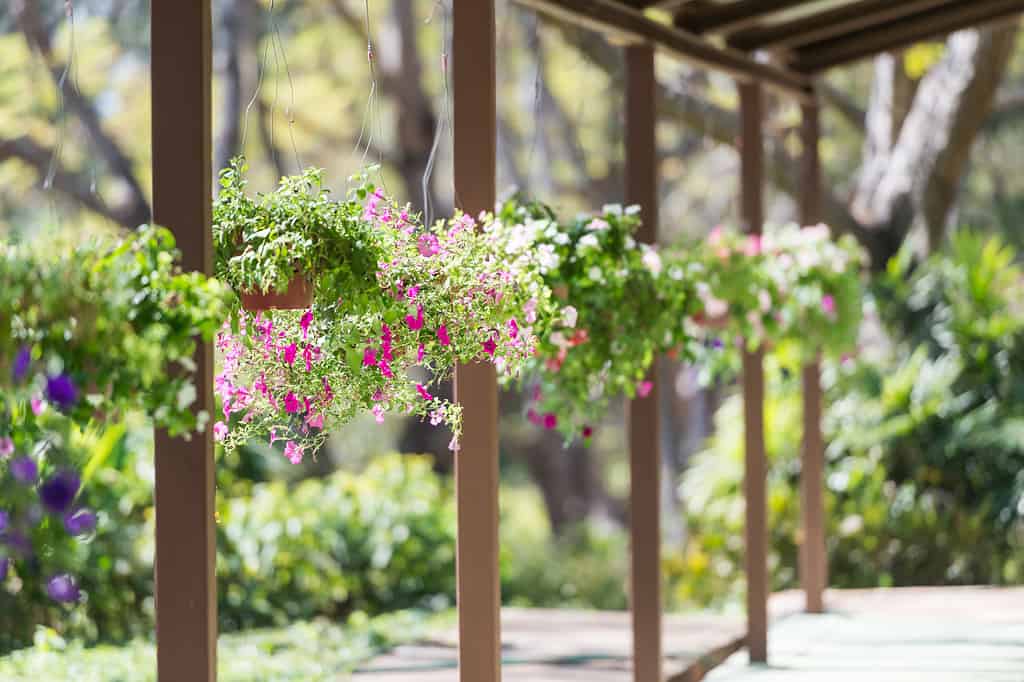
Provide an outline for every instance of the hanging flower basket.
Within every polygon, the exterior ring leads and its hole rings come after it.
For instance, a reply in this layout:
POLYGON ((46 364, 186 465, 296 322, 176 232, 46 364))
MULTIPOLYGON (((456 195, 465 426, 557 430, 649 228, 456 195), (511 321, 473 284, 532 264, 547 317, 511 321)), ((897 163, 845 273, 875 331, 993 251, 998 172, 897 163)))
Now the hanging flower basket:
POLYGON ((279 310, 302 310, 310 307, 313 300, 313 286, 305 274, 297 271, 283 292, 272 290, 264 292, 254 291, 243 291, 239 293, 242 306, 247 312, 260 312, 274 309, 279 310))

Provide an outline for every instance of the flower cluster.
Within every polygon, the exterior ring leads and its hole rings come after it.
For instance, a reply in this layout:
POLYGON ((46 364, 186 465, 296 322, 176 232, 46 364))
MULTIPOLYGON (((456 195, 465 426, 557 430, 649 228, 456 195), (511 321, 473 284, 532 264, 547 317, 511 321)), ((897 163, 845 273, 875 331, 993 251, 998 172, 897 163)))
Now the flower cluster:
POLYGON ((690 338, 682 321, 696 301, 690 284, 681 268, 664 263, 656 248, 637 242, 634 235, 640 224, 639 208, 608 205, 598 215, 583 215, 567 223, 558 221, 550 207, 513 198, 501 205, 485 230, 513 269, 530 273, 519 277, 535 283, 531 310, 540 336, 535 357, 530 360, 521 380, 530 399, 526 415, 532 422, 546 428, 559 430, 568 438, 591 435, 593 423, 601 418, 613 396, 622 395, 645 397, 652 387, 646 375, 655 356, 690 344, 690 338))
POLYGON ((371 411, 380 422, 388 411, 414 415, 453 430, 452 449, 457 448, 462 423, 459 406, 435 394, 434 384, 447 377, 458 362, 487 361, 495 363, 500 373, 512 376, 534 354, 535 341, 529 312, 535 293, 493 250, 489 237, 480 231, 474 218, 462 213, 428 228, 413 213, 391 201, 381 189, 365 182, 345 200, 321 211, 345 226, 338 233, 360 236, 345 245, 346 258, 316 271, 316 300, 308 310, 266 311, 256 315, 243 312, 220 332, 217 344, 225 359, 215 385, 223 401, 224 417, 214 426, 217 438, 232 449, 252 439, 283 442, 285 455, 294 463, 321 447, 327 430, 341 426, 363 411, 371 411))
POLYGON ((146 413, 157 426, 182 435, 204 427, 204 416, 193 411, 197 393, 192 377, 196 337, 212 338, 227 313, 228 289, 198 273, 182 273, 177 266, 173 238, 165 229, 146 226, 120 241, 99 240, 60 247, 60 239, 49 236, 24 245, 0 244, 0 486, 0 584, 16 571, 24 589, 43 589, 57 602, 76 602, 81 595, 66 565, 66 554, 53 550, 63 539, 91 534, 98 516, 82 504, 83 475, 77 473, 100 454, 81 444, 83 430, 101 431, 127 411, 146 413))
POLYGON ((695 336, 708 342, 694 345, 698 362, 716 371, 738 365, 736 353, 721 353, 722 346, 731 349, 744 344, 751 349, 764 345, 780 351, 793 351, 806 360, 819 354, 840 355, 855 345, 860 320, 862 300, 861 271, 864 260, 863 252, 850 236, 833 239, 826 225, 803 227, 789 225, 767 231, 762 235, 745 235, 716 228, 705 240, 673 253, 696 284, 700 307, 689 323, 695 336))

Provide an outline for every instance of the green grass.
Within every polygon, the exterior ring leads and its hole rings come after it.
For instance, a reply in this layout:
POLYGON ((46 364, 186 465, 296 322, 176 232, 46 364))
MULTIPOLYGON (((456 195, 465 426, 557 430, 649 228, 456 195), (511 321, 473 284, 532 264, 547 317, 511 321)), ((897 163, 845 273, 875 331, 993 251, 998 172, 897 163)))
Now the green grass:
MULTIPOLYGON (((223 635, 218 640, 218 682, 323 682, 344 679, 352 669, 390 647, 422 637, 431 629, 441 626, 451 619, 449 614, 433 614, 415 611, 403 611, 370 619, 356 615, 343 625, 322 621, 296 623, 283 628, 253 630, 223 635)), ((34 646, 0 658, 0 680, 6 682, 156 682, 156 660, 154 643, 145 641, 136 641, 120 646, 106 645, 88 648, 65 642, 52 631, 40 630, 34 646)))

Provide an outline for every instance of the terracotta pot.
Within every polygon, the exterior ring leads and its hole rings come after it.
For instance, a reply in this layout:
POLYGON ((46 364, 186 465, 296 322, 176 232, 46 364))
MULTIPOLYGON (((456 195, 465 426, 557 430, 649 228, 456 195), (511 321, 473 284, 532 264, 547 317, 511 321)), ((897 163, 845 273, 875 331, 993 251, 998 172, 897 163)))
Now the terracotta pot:
POLYGON ((290 281, 284 293, 272 290, 267 292, 240 292, 242 307, 249 312, 257 312, 272 309, 291 310, 308 308, 312 304, 313 296, 313 286, 303 274, 297 272, 290 281))

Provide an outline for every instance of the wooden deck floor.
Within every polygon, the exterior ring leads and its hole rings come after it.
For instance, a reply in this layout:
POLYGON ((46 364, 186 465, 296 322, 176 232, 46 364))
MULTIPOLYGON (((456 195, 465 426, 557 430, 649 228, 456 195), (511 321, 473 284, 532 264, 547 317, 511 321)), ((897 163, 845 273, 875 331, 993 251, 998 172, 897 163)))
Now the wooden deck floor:
MULTIPOLYGON (((798 614, 803 597, 793 592, 773 595, 768 666, 749 666, 743 646, 743 618, 709 614, 667 615, 664 622, 665 677, 672 682, 695 682, 713 667, 707 682, 844 682, 869 679, 875 682, 1024 682, 1024 589, 964 588, 900 588, 888 590, 829 591, 826 601, 830 612, 819 616, 798 614)), ((617 612, 519 609, 502 610, 503 640, 503 679, 507 682, 631 682, 629 613, 617 612)), ((456 633, 451 628, 415 645, 402 646, 370 663, 354 675, 357 682, 457 682, 456 633)))

